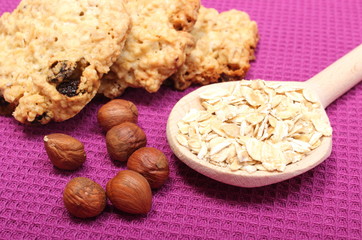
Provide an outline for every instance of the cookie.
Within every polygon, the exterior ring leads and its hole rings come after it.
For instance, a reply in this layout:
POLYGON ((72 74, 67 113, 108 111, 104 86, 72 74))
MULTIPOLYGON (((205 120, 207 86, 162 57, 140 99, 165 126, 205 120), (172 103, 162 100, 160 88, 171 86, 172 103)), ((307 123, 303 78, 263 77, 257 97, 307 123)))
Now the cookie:
POLYGON ((192 36, 187 31, 191 30, 197 18, 198 11, 200 4, 199 0, 130 0, 126 2, 126 7, 131 17, 132 27, 127 37, 124 49, 112 67, 110 73, 103 77, 101 86, 98 92, 110 98, 116 97, 122 94, 127 87, 144 88, 149 92, 156 92, 164 81, 175 72, 184 62, 186 57, 185 52, 186 48, 191 47, 194 43, 192 36))
POLYGON ((204 85, 217 82, 243 79, 250 66, 249 62, 254 59, 254 50, 258 41, 258 33, 256 21, 251 21, 247 13, 241 11, 235 10, 219 13, 215 9, 209 8, 201 7, 199 13, 197 21, 191 33, 194 37, 196 42, 195 46, 187 48, 187 57, 185 63, 170 79, 176 89, 182 90, 188 88, 192 83, 204 85))
POLYGON ((15 108, 13 115, 17 120, 23 123, 29 123, 38 122, 44 124, 52 120, 57 121, 63 121, 76 115, 96 94, 100 85, 100 78, 107 72, 120 53, 125 41, 125 37, 130 25, 130 18, 124 7, 123 0, 104 0, 100 1, 92 0, 23 0, 12 13, 4 13, 0 19, 0 86, 1 112, 5 114, 15 108))

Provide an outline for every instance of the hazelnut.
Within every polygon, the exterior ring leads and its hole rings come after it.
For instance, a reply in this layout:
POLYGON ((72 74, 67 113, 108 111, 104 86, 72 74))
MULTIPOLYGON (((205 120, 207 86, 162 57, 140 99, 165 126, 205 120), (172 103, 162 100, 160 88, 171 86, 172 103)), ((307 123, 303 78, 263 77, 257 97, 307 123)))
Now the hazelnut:
POLYGON ((99 109, 97 117, 99 125, 101 126, 103 130, 108 131, 113 127, 121 123, 125 122, 129 122, 138 123, 138 111, 136 106, 132 102, 125 100, 119 99, 115 99, 110 101, 104 105, 99 109))
POLYGON ((104 189, 100 185, 88 178, 82 177, 77 177, 69 181, 64 190, 63 194, 63 198, 64 204, 67 210, 73 215, 80 218, 87 218, 96 216, 100 214, 104 209, 106 205, 106 195, 104 189))
POLYGON ((45 149, 49 158, 54 166, 61 169, 68 170, 74 170, 78 168, 83 164, 86 159, 86 155, 84 149, 84 145, 78 140, 68 135, 59 133, 55 133, 53 134, 49 134, 44 137, 44 143, 45 149))
POLYGON ((140 174, 131 170, 124 170, 119 172, 116 176, 109 181, 106 186, 106 192, 107 196, 115 207, 120 210, 128 213, 135 214, 145 214, 149 212, 151 208, 152 202, 152 193, 149 184, 145 178, 140 174))
POLYGON ((161 187, 168 178, 169 174, 169 166, 167 158, 164 153, 159 150, 155 148, 149 147, 144 147, 135 151, 129 158, 127 164, 128 169, 135 171, 139 173, 145 177, 148 181, 152 189, 153 188, 157 188, 161 187))
POLYGON ((139 148, 144 147, 147 142, 146 136, 142 129, 135 124, 130 122, 125 122, 111 128, 106 135, 106 140, 107 150, 111 158, 118 161, 126 161, 133 152, 139 148))

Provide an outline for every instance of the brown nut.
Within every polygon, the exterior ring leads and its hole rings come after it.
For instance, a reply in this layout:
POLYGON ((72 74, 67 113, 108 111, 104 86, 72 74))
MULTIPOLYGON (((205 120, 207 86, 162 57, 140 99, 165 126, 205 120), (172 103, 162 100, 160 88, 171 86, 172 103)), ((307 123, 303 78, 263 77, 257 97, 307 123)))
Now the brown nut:
POLYGON ((107 132, 106 136, 106 140, 107 150, 111 158, 118 161, 126 161, 133 152, 139 148, 144 147, 147 142, 146 136, 143 130, 135 124, 130 122, 125 122, 112 128, 107 132))
POLYGON ((63 201, 66 208, 71 214, 77 217, 82 218, 88 218, 96 216, 100 214, 104 209, 106 205, 106 194, 104 190, 100 185, 88 178, 82 177, 77 177, 69 181, 64 190, 63 195, 63 201))
POLYGON ((78 168, 83 164, 86 159, 86 155, 84 149, 84 145, 78 140, 68 135, 59 133, 55 133, 53 134, 49 134, 44 137, 44 143, 45 149, 49 158, 55 167, 66 170, 74 170, 78 168))
POLYGON ((168 178, 169 174, 169 167, 168 160, 164 153, 159 150, 155 148, 149 147, 144 147, 135 151, 129 158, 127 164, 128 169, 138 172, 146 178, 152 188, 157 188, 161 187, 168 178))
POLYGON ((135 214, 145 214, 149 212, 151 208, 152 204, 152 194, 151 189, 148 182, 143 176, 138 173, 131 170, 124 170, 119 172, 116 176, 109 181, 106 186, 106 192, 107 196, 115 207, 120 210, 128 213, 135 214))
POLYGON ((99 110, 97 115, 97 119, 99 124, 104 131, 108 131, 113 127, 121 123, 125 122, 129 122, 138 123, 138 111, 136 106, 131 102, 126 100, 118 99, 114 99, 103 105, 99 110))

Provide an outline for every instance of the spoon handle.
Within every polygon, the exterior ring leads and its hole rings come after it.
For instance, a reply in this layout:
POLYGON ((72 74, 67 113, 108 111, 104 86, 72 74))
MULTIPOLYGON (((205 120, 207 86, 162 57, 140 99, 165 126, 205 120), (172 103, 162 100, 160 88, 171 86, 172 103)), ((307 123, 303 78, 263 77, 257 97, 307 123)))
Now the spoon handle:
POLYGON ((308 86, 316 92, 320 98, 321 104, 325 108, 331 103, 350 89, 362 80, 362 44, 361 44, 355 48, 351 51, 345 55, 317 74, 306 82, 308 86))

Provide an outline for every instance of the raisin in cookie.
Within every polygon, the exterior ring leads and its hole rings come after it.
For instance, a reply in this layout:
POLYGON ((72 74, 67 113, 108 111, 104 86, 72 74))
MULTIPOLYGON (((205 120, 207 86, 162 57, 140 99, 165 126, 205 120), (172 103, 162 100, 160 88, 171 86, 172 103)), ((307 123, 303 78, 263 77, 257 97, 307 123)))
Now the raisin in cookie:
POLYGON ((219 13, 215 9, 209 8, 201 7, 199 13, 197 21, 191 33, 194 37, 196 41, 196 45, 187 49, 187 58, 185 64, 170 78, 176 89, 182 90, 188 87, 193 83, 204 85, 216 82, 242 79, 250 67, 249 61, 254 59, 254 50, 258 41, 257 22, 251 21, 247 13, 235 10, 219 13))
POLYGON ((80 111, 97 93, 102 75, 108 72, 110 67, 120 54, 130 23, 130 18, 124 7, 123 0, 23 0, 12 13, 4 13, 0 19, 0 95, 1 113, 7 114, 15 108, 13 115, 17 120, 23 123, 39 122, 44 124, 52 120, 61 121, 71 118, 80 111))
POLYGON ((127 37, 124 49, 115 63, 111 68, 111 72, 103 77, 99 92, 110 98, 116 97, 122 94, 127 87, 137 87, 144 88, 149 92, 156 92, 160 87, 164 80, 173 74, 185 62, 185 49, 194 45, 193 37, 188 33, 192 28, 197 18, 198 11, 200 4, 200 0, 130 0, 126 2, 126 7, 131 17, 132 26, 130 32, 127 37))

